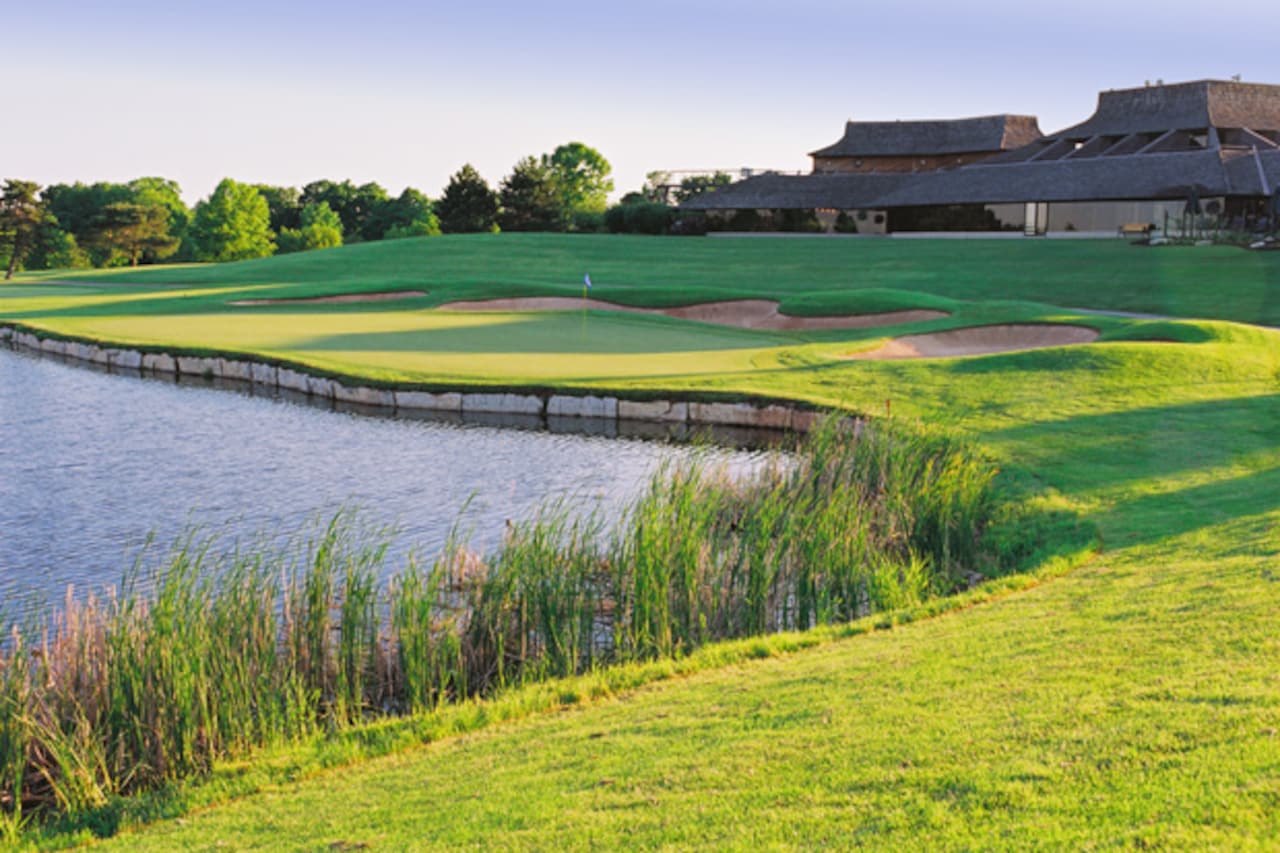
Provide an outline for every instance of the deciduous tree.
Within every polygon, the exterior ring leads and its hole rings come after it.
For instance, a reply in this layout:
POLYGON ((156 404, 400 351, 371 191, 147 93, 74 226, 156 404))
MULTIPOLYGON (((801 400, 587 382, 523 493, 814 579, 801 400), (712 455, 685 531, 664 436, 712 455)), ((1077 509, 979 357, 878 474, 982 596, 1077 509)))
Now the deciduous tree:
POLYGON ((607 194, 613 190, 610 164, 599 151, 580 142, 569 142, 556 148, 549 158, 548 165, 554 172, 564 208, 569 215, 582 212, 602 213, 607 208, 607 194))
POLYGON ((62 229, 54 216, 46 210, 39 228, 35 242, 25 263, 28 269, 63 269, 86 268, 92 266, 91 258, 79 245, 74 235, 62 229))
POLYGON ((266 200, 251 186, 226 178, 218 186, 208 200, 197 204, 191 226, 197 259, 217 262, 241 260, 269 256, 276 248, 270 228, 270 215, 266 200))
POLYGON ((306 185, 303 189, 300 201, 304 205, 320 202, 326 203, 341 219, 344 240, 348 242, 361 240, 365 222, 377 206, 389 198, 384 188, 373 181, 356 187, 349 179, 339 182, 320 180, 306 185))
POLYGON ((145 246, 136 262, 149 263, 173 256, 168 247, 178 245, 185 235, 190 219, 190 212, 181 198, 179 185, 174 181, 158 177, 142 177, 125 184, 101 182, 90 185, 80 183, 51 185, 42 194, 47 210, 57 221, 62 230, 75 238, 78 245, 86 248, 95 266, 111 266, 134 261, 131 252, 110 241, 101 239, 103 219, 108 207, 114 204, 131 204, 164 209, 166 239, 156 239, 155 248, 145 246))
POLYGON ((408 187, 397 198, 388 199, 376 204, 363 225, 362 235, 365 240, 378 240, 394 236, 424 236, 441 233, 431 200, 418 190, 408 187))
POLYGON ((300 229, 302 205, 299 189, 292 187, 285 187, 262 184, 255 184, 254 187, 268 204, 271 230, 278 234, 287 228, 300 229))
POLYGON ((732 184, 732 178, 728 173, 718 171, 711 175, 694 175, 682 179, 678 188, 674 190, 675 200, 679 204, 704 193, 732 184))

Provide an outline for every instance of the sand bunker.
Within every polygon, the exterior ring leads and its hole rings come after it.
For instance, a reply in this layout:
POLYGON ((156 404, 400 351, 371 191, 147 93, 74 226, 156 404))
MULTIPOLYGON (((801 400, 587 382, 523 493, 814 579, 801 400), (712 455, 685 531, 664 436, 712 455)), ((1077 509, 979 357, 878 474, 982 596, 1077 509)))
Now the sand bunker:
POLYGON ((849 355, 851 359, 875 360, 952 357, 1018 351, 1093 342, 1100 335, 1097 330, 1083 326, 1059 324, 1006 324, 962 328, 932 333, 902 336, 889 341, 876 349, 849 355))
POLYGON ((292 304, 342 303, 378 302, 405 298, 426 296, 427 292, 416 290, 407 290, 403 291, 390 291, 342 294, 319 297, 298 298, 250 299, 233 301, 228 304, 236 306, 246 306, 292 304))
MULTIPOLYGON (((770 300, 731 300, 668 308, 644 308, 622 305, 589 298, 585 305, 593 309, 657 315, 749 329, 782 330, 859 329, 924 321, 949 316, 944 312, 929 310, 910 310, 861 315, 804 317, 780 314, 777 302, 770 300)), ((571 297, 527 297, 453 302, 440 306, 441 310, 474 311, 581 310, 585 300, 571 297)))

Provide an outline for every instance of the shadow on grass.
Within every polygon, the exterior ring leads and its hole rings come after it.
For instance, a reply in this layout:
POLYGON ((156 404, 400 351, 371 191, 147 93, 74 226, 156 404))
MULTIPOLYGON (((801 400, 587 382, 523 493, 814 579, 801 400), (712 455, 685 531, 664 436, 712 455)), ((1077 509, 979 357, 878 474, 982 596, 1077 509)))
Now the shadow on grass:
POLYGON ((1034 445, 1048 452, 1036 453, 1035 470, 1050 475, 1067 493, 1092 491, 1103 483, 1108 494, 1105 518, 1092 519, 1109 527, 1123 527, 1128 533, 1123 545, 1145 543, 1183 534, 1233 518, 1275 510, 1280 506, 1280 454, 1272 453, 1280 443, 1280 393, 1143 408, 1015 427, 990 433, 988 437, 1034 445), (1238 465, 1240 470, 1203 483, 1165 491, 1130 494, 1126 490, 1139 483, 1210 472, 1238 465))

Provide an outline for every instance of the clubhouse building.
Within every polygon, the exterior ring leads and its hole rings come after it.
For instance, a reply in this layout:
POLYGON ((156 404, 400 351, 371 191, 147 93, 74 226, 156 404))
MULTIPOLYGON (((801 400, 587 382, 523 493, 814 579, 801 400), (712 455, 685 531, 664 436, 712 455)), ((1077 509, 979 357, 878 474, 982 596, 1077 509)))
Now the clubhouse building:
POLYGON ((1004 115, 936 121, 848 122, 841 140, 811 153, 814 169, 807 175, 761 174, 686 201, 681 210, 705 212, 713 230, 789 230, 869 233, 963 231, 1009 232, 1032 235, 1060 232, 1114 234, 1144 226, 1160 228, 1194 210, 1232 227, 1247 228, 1265 222, 1280 191, 1280 86, 1208 80, 1101 92, 1095 114, 1080 124, 1045 136, 1032 116, 1004 115))

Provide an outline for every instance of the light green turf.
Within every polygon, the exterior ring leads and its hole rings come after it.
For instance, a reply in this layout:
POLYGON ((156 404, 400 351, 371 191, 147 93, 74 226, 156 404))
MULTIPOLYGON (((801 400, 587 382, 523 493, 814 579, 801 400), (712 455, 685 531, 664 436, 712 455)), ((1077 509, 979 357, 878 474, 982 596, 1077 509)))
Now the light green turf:
MULTIPOLYGON (((1158 846, 1233 849, 1280 846, 1280 463, 1280 333, 1224 323, 1098 322, 1109 341, 1093 345, 965 359, 870 363, 842 361, 832 355, 869 343, 879 332, 760 336, 658 320, 650 334, 693 341, 671 375, 626 374, 628 362, 658 358, 657 346, 630 353, 625 333, 610 334, 609 384, 791 397, 938 420, 971 432, 1005 464, 1043 483, 1045 504, 1098 527, 1106 550, 1089 564, 1043 584, 959 611, 762 660, 707 670, 596 701, 566 685, 567 711, 513 722, 328 773, 298 757, 311 779, 271 782, 268 791, 122 837, 123 849, 311 849, 683 847, 752 848, 868 845, 887 849, 1158 846)), ((208 295, 115 304, 132 296, 5 300, 0 289, 0 314, 64 333, 105 333, 103 323, 123 323, 115 334, 163 334, 164 317, 209 336, 242 334, 208 295)), ((389 335, 427 341, 428 330, 396 331, 397 322, 424 322, 416 309, 397 312, 383 302, 374 309, 256 310, 241 343, 280 335, 277 345, 332 338, 335 315, 359 335, 384 322, 389 335)), ((1129 274, 1126 245, 1003 243, 1033 282, 1070 270, 1077 280, 1101 282, 1129 274)), ((738 286, 760 244, 799 266, 809 246, 815 266, 832 252, 887 252, 868 240, 830 249, 827 241, 671 241, 652 244, 721 259, 726 282, 738 286)), ((1270 321, 1270 284, 1250 277, 1258 255, 1188 254, 1218 263, 1216 313, 1270 321), (1256 298, 1233 300, 1227 287, 1239 275, 1256 298)), ((940 326, 1005 319, 1071 319, 1070 313, 1025 303, 968 302, 940 326)), ((948 298, 994 295, 951 282, 947 257, 973 249, 907 243, 948 298)), ((475 266, 494 278, 539 244, 523 237, 508 254, 476 250, 475 266)), ((1091 295, 1058 302, 1119 308, 1153 307, 1096 286, 1091 295)), ((1157 302, 1190 304, 1190 284, 1136 287, 1157 302)), ((533 372, 548 376, 562 357, 550 351, 533 372)), ((680 290, 654 287, 644 300, 674 300, 680 290)), ((574 323, 569 315, 531 321, 540 328, 574 323)), ((473 332, 505 339, 488 317, 473 332)), ((1014 260, 995 260, 991 275, 1004 275, 1014 260)), ((396 375, 406 362, 393 359, 380 368, 396 375)))

